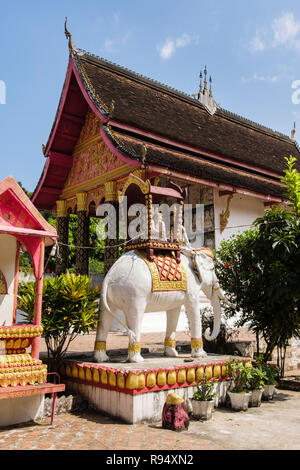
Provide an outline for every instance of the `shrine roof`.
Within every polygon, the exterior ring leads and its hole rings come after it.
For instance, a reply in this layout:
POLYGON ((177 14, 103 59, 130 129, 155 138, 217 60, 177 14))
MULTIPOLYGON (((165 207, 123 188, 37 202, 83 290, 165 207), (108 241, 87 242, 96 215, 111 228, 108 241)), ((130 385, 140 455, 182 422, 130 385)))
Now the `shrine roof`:
POLYGON ((45 237, 47 245, 52 244, 57 237, 57 233, 54 227, 53 227, 45 220, 13 177, 9 176, 0 182, 0 233, 3 233, 17 236, 24 236, 45 237))

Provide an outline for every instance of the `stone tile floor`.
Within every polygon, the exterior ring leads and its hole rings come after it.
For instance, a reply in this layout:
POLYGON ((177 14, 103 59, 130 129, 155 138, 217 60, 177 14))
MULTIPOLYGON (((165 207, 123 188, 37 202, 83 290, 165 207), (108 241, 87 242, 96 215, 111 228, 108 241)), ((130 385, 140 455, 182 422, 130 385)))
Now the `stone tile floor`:
POLYGON ((161 423, 131 425, 119 422, 94 411, 85 411, 77 413, 68 413, 56 416, 54 426, 50 426, 50 417, 39 423, 30 423, 3 428, 0 432, 0 450, 128 450, 166 450, 170 451, 191 450, 222 450, 221 446, 214 443, 209 439, 196 435, 189 435, 188 430, 180 433, 162 429, 161 423))
MULTIPOLYGON (((170 451, 203 450, 286 449, 300 450, 300 420, 298 411, 300 407, 300 392, 278 391, 273 402, 264 402, 260 408, 250 409, 246 412, 237 413, 223 408, 215 410, 213 417, 209 422, 203 423, 191 420, 189 429, 180 433, 162 429, 160 422, 152 424, 147 423, 131 425, 106 416, 97 411, 85 410, 56 415, 53 427, 50 423, 50 418, 45 418, 42 422, 28 423, 4 428, 0 428, 0 450, 127 450, 170 451)), ((71 345, 69 350, 71 354, 84 352, 92 353, 96 334, 83 336, 79 336, 71 345)), ((127 348, 128 338, 120 333, 110 333, 107 342, 108 350, 127 348)), ((158 333, 149 334, 143 334, 142 341, 143 347, 155 348, 163 346, 163 335, 158 333)), ((187 344, 190 339, 186 332, 177 332, 177 340, 187 344)), ((47 351, 42 341, 41 348, 42 353, 47 351)))
POLYGON ((12 426, 0 429, 0 450, 99 450, 112 451, 117 450, 130 452, 142 450, 158 452, 163 451, 173 452, 210 450, 300 450, 300 420, 298 411, 300 407, 300 392, 277 390, 274 400, 267 402, 263 402, 259 408, 250 408, 245 412, 235 412, 227 408, 216 408, 210 421, 205 422, 195 421, 191 419, 189 429, 179 433, 162 429, 161 422, 130 425, 106 416, 96 411, 88 410, 57 415, 53 426, 50 425, 50 417, 42 421, 12 426))

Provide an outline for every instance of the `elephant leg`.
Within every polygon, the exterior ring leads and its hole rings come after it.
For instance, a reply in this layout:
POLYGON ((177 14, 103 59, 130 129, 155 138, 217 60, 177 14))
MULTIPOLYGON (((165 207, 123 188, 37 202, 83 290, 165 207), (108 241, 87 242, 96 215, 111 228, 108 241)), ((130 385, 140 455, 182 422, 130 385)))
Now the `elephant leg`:
POLYGON ((137 363, 145 361, 141 355, 141 345, 140 341, 142 324, 143 317, 146 307, 146 302, 140 301, 129 305, 124 312, 125 316, 127 320, 128 328, 134 333, 134 337, 129 336, 128 355, 127 362, 137 363))
POLYGON ((181 307, 175 309, 169 310, 166 312, 167 320, 166 331, 166 335, 164 345, 164 352, 165 356, 172 357, 176 357, 178 356, 178 352, 176 350, 176 339, 175 341, 176 332, 179 316, 181 311, 181 307))
POLYGON ((100 315, 98 324, 95 344, 94 349, 94 361, 98 363, 107 362, 111 359, 109 357, 106 353, 106 339, 112 322, 112 318, 110 314, 103 308, 100 315))
POLYGON ((202 320, 201 316, 199 303, 196 302, 186 306, 187 314, 190 326, 191 340, 191 357, 204 357, 208 354, 203 350, 202 329, 202 320))

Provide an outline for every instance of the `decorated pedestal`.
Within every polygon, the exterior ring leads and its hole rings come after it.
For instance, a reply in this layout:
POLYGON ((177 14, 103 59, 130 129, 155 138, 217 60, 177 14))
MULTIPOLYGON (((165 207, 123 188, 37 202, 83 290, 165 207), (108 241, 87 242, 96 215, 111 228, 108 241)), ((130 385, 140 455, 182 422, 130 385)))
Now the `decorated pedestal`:
MULTIPOLYGON (((163 407, 169 392, 173 391, 188 402, 193 396, 196 380, 202 380, 205 373, 208 378, 214 378, 216 382, 216 390, 217 394, 216 405, 225 402, 227 390, 231 382, 227 372, 226 362, 230 360, 231 356, 208 356, 202 359, 195 359, 191 362, 186 362, 187 356, 181 355, 176 358, 167 358, 163 356, 153 356, 149 355, 141 365, 119 362, 100 364, 70 360, 65 361, 60 371, 62 378, 72 392, 80 394, 89 400, 94 407, 110 415, 120 418, 129 423, 160 420, 163 407)), ((244 362, 252 361, 248 358, 239 358, 244 362)))
POLYGON ((26 350, 31 347, 33 339, 40 336, 42 332, 42 326, 27 325, 15 325, 0 327, 0 387, 5 387, 32 384, 38 383, 41 384, 46 382, 47 374, 47 366, 43 364, 41 360, 33 358, 26 350))

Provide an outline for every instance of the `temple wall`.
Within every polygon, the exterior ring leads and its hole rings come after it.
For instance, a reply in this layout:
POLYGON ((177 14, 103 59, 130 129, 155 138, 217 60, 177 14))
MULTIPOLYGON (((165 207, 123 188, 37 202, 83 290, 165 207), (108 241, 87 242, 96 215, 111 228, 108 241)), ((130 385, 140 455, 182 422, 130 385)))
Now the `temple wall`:
POLYGON ((0 237, 0 268, 5 278, 7 284, 7 288, 8 294, 4 295, 0 295, 0 325, 11 325, 13 316, 14 294, 15 263, 16 251, 16 247, 17 241, 15 237, 9 235, 1 234, 0 237))
POLYGON ((251 228, 251 225, 255 219, 264 215, 265 208, 263 200, 256 198, 239 194, 234 194, 229 207, 230 214, 228 218, 227 224, 222 233, 220 229, 220 214, 226 209, 227 205, 228 195, 222 196, 220 198, 218 191, 215 190, 214 198, 215 216, 215 238, 216 248, 219 246, 221 241, 228 238, 233 235, 251 228))

